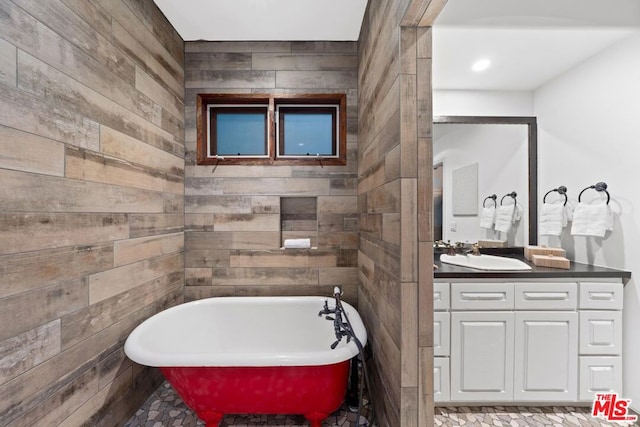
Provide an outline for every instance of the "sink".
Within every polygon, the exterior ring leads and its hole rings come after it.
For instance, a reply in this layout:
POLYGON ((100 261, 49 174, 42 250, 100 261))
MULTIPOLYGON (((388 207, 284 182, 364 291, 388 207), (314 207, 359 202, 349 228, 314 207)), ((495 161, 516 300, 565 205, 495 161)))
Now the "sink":
POLYGON ((501 271, 512 271, 531 270, 531 267, 518 259, 484 254, 479 255, 462 255, 460 254, 452 255, 443 254, 439 257, 441 262, 454 265, 482 270, 501 271))

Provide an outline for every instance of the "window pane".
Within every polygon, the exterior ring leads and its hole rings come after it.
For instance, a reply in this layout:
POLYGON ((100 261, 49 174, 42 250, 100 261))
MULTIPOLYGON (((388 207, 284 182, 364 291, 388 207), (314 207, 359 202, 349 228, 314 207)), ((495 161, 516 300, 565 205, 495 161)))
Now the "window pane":
POLYGON ((334 114, 330 113, 314 112, 284 112, 280 109, 280 115, 284 114, 284 118, 281 122, 283 127, 281 130, 281 136, 284 140, 284 147, 281 147, 282 155, 294 156, 298 155, 302 156, 319 154, 324 156, 331 155, 335 155, 334 114))
POLYGON ((267 155, 266 128, 266 113, 232 112, 214 112, 215 116, 216 130, 216 152, 211 154, 224 155, 267 155))

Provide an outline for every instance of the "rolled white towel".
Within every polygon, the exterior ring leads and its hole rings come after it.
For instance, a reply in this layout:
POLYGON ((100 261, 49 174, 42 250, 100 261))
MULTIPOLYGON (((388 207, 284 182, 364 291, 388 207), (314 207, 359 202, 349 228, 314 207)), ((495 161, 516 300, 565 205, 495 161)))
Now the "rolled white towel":
POLYGON ((311 248, 311 243, 309 238, 301 238, 299 239, 285 239, 284 242, 284 248, 311 248))
POLYGON ((607 230, 613 230, 613 216, 609 205, 605 203, 591 204, 580 202, 573 213, 573 220, 571 232, 572 235, 579 235, 603 237, 607 230))
POLYGON ((508 233, 511 228, 513 223, 517 222, 521 218, 522 214, 522 208, 517 204, 513 204, 509 205, 502 205, 497 208, 496 213, 495 230, 498 231, 508 233))
POLYGON ((563 203, 543 203, 539 222, 540 232, 541 235, 558 236, 562 233, 562 228, 567 225, 567 217, 565 213, 565 207, 563 203))
POLYGON ((496 209, 495 206, 489 206, 487 207, 483 207, 480 217, 480 228, 492 229, 495 222, 496 209))

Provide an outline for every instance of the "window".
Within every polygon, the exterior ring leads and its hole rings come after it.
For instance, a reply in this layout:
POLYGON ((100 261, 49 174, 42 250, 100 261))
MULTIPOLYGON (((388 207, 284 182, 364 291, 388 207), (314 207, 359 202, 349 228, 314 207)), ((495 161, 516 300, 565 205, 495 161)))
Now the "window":
POLYGON ((339 112, 337 106, 305 106, 280 105, 276 106, 278 147, 277 157, 292 157, 309 156, 336 157, 339 153, 339 148, 336 143, 337 137, 337 117, 339 112))
POLYGON ((197 98, 197 156, 199 165, 220 164, 285 164, 308 165, 346 165, 346 98, 345 94, 295 95, 264 95, 258 94, 240 95, 218 94, 200 94, 197 98))
POLYGON ((208 157, 213 153, 219 156, 227 156, 231 157, 250 156, 263 157, 268 155, 268 137, 267 126, 268 106, 255 106, 229 105, 208 105, 210 127, 208 129, 208 157))

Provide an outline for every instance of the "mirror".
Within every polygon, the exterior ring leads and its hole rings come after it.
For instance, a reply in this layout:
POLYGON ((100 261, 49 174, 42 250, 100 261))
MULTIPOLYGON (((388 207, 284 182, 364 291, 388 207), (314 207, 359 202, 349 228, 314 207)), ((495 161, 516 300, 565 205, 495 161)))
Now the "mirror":
POLYGON ((434 239, 455 242, 476 242, 480 240, 491 240, 506 241, 506 247, 519 247, 537 244, 537 125, 535 117, 461 116, 436 116, 434 120, 433 134, 434 166, 434 239), (508 194, 516 191, 516 200, 521 212, 521 218, 512 224, 508 232, 501 232, 494 229, 479 227, 483 206, 511 205, 515 199, 508 194), (496 194, 496 200, 487 198, 496 194))

